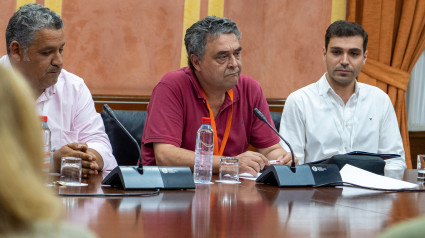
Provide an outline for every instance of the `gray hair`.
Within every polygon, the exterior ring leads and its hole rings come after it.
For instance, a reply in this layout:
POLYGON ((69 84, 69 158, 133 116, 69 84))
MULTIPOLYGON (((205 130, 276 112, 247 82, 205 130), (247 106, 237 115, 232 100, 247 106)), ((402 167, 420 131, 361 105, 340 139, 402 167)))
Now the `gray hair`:
POLYGON ((189 28, 187 30, 184 39, 188 57, 188 63, 191 69, 194 70, 194 67, 190 59, 190 55, 193 54, 202 60, 206 49, 207 38, 212 39, 216 39, 219 35, 233 33, 237 38, 240 42, 241 35, 240 31, 237 26, 235 22, 230 19, 226 18, 221 18, 214 16, 207 16, 207 17, 195 23, 189 28))
POLYGON ((47 28, 48 29, 54 29, 58 30, 64 28, 63 22, 61 18, 58 14, 43 6, 38 4, 26 4, 19 9, 10 19, 6 31, 6 43, 7 53, 10 57, 10 45, 12 41, 16 41, 20 43, 23 48, 25 53, 27 51, 29 46, 34 42, 35 33, 39 30, 47 28))

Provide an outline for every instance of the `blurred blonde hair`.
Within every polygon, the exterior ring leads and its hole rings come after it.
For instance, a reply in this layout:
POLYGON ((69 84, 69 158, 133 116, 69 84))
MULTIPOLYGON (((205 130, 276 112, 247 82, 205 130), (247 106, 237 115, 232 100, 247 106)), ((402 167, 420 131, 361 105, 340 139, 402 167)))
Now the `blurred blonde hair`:
POLYGON ((46 186, 45 174, 42 171, 43 150, 42 146, 41 123, 35 109, 35 104, 33 94, 30 88, 20 75, 0 65, 0 172, 1 176, 0 183, 0 234, 23 229, 28 228, 33 222, 41 220, 53 220, 58 217, 60 211, 60 207, 59 201, 46 186))

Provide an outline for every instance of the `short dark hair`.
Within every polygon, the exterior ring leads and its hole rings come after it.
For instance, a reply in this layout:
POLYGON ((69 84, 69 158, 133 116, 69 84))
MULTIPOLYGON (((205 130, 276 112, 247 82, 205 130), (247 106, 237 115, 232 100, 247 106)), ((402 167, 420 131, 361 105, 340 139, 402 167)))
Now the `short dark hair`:
POLYGON ((205 52, 206 47, 207 37, 213 38, 217 38, 219 35, 233 33, 237 38, 240 42, 241 35, 240 31, 237 26, 235 22, 230 19, 226 18, 221 18, 214 16, 207 16, 207 17, 195 23, 189 28, 186 31, 184 40, 187 52, 188 60, 188 64, 193 71, 194 67, 190 59, 190 55, 193 54, 202 60, 205 52))
POLYGON ((367 47, 368 39, 368 35, 366 32, 358 23, 345 21, 343 20, 338 20, 340 21, 336 21, 330 25, 326 31, 325 38, 325 49, 327 50, 329 42, 332 37, 342 37, 357 36, 361 36, 363 39, 363 51, 365 52, 367 47))
POLYGON ((36 31, 47 28, 48 29, 54 29, 58 30, 64 28, 63 22, 61 18, 58 14, 43 6, 38 4, 26 4, 19 9, 10 19, 6 31, 6 44, 7 54, 10 55, 10 45, 12 41, 17 41, 22 45, 23 49, 27 49, 34 41, 36 31))

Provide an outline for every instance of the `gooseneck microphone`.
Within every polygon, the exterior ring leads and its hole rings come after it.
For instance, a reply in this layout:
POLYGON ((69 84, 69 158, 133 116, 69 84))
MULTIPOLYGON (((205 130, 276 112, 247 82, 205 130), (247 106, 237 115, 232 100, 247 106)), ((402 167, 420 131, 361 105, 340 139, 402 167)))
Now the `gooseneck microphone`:
MULTIPOLYGON (((130 133, 118 119, 112 109, 106 104, 105 104, 103 108, 104 110, 107 114, 116 124, 121 129, 120 131, 126 135, 126 137, 130 139, 133 143, 137 145, 138 144, 137 142, 130 133)), ((138 147, 138 165, 137 170, 142 176, 143 174, 143 168, 142 157, 140 147, 138 147)))
POLYGON ((291 146, 278 132, 267 120, 266 118, 258 108, 254 108, 254 113, 260 120, 264 122, 280 137, 289 148, 291 153, 292 158, 292 162, 290 167, 291 171, 295 173, 296 171, 296 165, 295 163, 294 154, 291 146))
POLYGON ((273 185, 280 187, 307 187, 326 184, 334 184, 342 181, 338 167, 334 164, 314 164, 316 165, 309 164, 295 165, 294 153, 290 145, 276 130, 267 120, 265 116, 256 108, 253 109, 254 113, 259 119, 267 124, 289 147, 292 157, 292 162, 290 166, 286 165, 272 165, 265 169, 262 173, 256 180, 256 182, 273 185))
MULTIPOLYGON (((137 166, 117 166, 103 179, 102 184, 125 189, 194 189, 195 187, 192 173, 189 167, 181 166, 143 166, 141 153, 139 148, 138 153, 139 158, 137 166)), ((109 106, 106 103, 103 107, 108 115, 117 125, 116 131, 114 131, 115 135, 119 133, 123 134, 137 145, 137 142, 131 135, 118 119, 115 114, 109 106)))

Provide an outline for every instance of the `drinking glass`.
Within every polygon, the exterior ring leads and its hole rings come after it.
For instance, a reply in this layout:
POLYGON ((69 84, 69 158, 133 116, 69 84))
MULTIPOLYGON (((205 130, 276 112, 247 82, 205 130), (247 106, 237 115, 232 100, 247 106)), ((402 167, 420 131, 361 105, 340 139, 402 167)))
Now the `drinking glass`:
POLYGON ((68 184, 79 184, 81 183, 82 171, 82 163, 81 158, 69 157, 63 157, 61 160, 61 171, 60 169, 61 178, 60 180, 67 183, 68 184))
POLYGON ((418 180, 425 181, 425 154, 419 154, 417 157, 417 176, 418 180))
POLYGON ((219 180, 227 180, 237 182, 239 181, 239 159, 235 157, 221 157, 220 162, 219 180))

